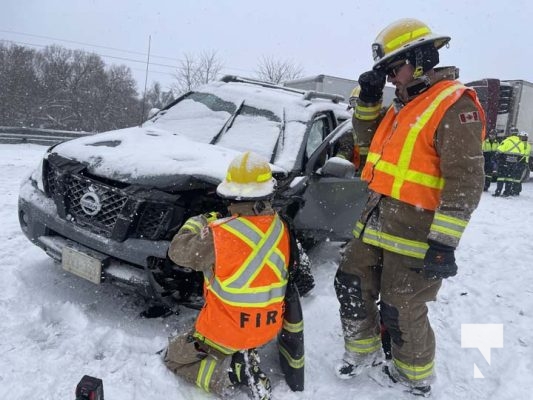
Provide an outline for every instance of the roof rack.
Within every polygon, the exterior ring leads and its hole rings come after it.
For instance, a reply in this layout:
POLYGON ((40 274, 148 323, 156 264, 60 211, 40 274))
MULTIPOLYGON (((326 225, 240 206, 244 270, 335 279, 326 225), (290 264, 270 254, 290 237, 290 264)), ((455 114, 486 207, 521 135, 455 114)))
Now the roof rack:
POLYGON ((337 103, 345 101, 345 98, 342 96, 337 94, 333 94, 314 91, 306 91, 304 94, 303 98, 306 100, 310 100, 314 98, 317 98, 330 100, 334 103, 337 103))
POLYGON ((301 94, 304 100, 310 100, 316 98, 331 100, 333 103, 337 103, 341 102, 346 99, 341 95, 325 93, 313 91, 306 91, 287 87, 255 79, 249 78, 245 78, 233 75, 227 75, 223 77, 222 76, 221 81, 228 83, 229 82, 233 82, 250 83, 259 85, 264 87, 283 90, 292 93, 301 94))
POLYGON ((249 78, 245 78, 233 75, 227 75, 223 77, 222 76, 221 81, 226 82, 234 82, 251 83, 270 88, 279 89, 290 92, 300 94, 304 94, 304 91, 292 88, 290 88, 275 84, 255 79, 249 78))

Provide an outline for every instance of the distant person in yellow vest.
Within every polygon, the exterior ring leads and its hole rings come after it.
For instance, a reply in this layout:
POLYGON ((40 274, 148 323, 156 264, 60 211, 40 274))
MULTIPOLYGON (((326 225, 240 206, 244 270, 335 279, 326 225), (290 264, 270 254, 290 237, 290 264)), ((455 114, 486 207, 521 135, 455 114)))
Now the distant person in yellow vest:
POLYGON ((496 158, 497 150, 499 143, 497 140, 495 131, 491 131, 488 136, 484 141, 482 147, 484 159, 484 166, 485 178, 484 191, 488 191, 491 183, 496 176, 497 172, 497 162, 496 158))
POLYGON ((526 177, 526 180, 529 176, 529 160, 531 152, 531 145, 528 141, 528 133, 522 130, 519 134, 519 138, 521 139, 523 147, 522 156, 520 159, 521 169, 520 178, 511 194, 513 196, 517 196, 521 193, 522 189, 522 178, 525 173, 526 177))
POLYGON ((506 197, 517 195, 517 191, 520 185, 521 177, 523 170, 523 163, 521 162, 525 148, 523 141, 519 138, 519 132, 517 128, 511 127, 509 136, 504 139, 499 145, 497 149, 498 174, 496 192, 492 195, 506 197))
POLYGON ((361 88, 355 110, 353 123, 356 134, 371 141, 362 179, 368 182, 369 192, 367 203, 354 229, 354 237, 345 247, 334 283, 339 304, 345 351, 342 362, 336 368, 337 375, 344 380, 353 377, 382 361, 379 316, 376 300, 380 298, 381 315, 392 340, 392 360, 372 371, 387 384, 394 383, 416 395, 429 396, 434 373, 435 337, 429 322, 426 303, 435 300, 443 279, 456 275, 455 250, 472 213, 479 203, 484 183, 482 144, 485 133, 485 115, 474 90, 457 81, 456 67, 433 68, 439 63, 439 49, 448 44, 450 37, 436 34, 424 23, 415 19, 403 19, 393 23, 380 32, 372 46, 374 63, 372 70, 361 74, 358 80, 361 88), (386 78, 396 89, 396 98, 384 116, 380 113, 386 78))
POLYGON ((288 280, 288 270, 290 246, 288 227, 273 209, 269 200, 274 191, 275 184, 269 164, 265 159, 254 153, 246 152, 234 159, 229 166, 226 178, 217 188, 218 195, 231 201, 228 208, 230 217, 224 218, 214 215, 200 215, 189 219, 171 241, 168 256, 176 264, 203 272, 205 304, 198 316, 194 328, 191 332, 170 339, 165 358, 167 367, 190 382, 221 397, 231 396, 235 386, 248 386, 252 399, 259 400, 270 399, 271 393, 270 379, 259 369, 259 359, 255 349, 274 339, 282 327, 284 299, 288 280))

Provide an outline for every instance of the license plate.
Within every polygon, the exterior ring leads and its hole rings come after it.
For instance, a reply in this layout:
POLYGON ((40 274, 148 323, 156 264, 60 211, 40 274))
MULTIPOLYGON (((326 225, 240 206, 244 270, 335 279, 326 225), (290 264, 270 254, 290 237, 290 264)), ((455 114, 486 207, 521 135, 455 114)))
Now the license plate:
POLYGON ((64 247, 62 250, 62 268, 67 271, 96 284, 100 284, 101 280, 102 266, 102 260, 68 247, 64 247))

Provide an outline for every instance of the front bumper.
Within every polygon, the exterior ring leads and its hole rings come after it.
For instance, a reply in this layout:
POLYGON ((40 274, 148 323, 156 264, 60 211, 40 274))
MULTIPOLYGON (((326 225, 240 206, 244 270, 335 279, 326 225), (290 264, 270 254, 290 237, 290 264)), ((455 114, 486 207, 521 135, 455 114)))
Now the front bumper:
POLYGON ((111 257, 116 260, 130 264, 138 268, 143 269, 152 265, 155 261, 167 258, 168 241, 155 241, 131 238, 120 242, 89 232, 69 221, 59 217, 54 202, 41 191, 33 185, 30 178, 21 185, 19 196, 18 207, 19 220, 22 230, 29 240, 44 250, 52 257, 60 261, 61 253, 57 251, 57 246, 52 246, 50 238, 62 238, 111 257))

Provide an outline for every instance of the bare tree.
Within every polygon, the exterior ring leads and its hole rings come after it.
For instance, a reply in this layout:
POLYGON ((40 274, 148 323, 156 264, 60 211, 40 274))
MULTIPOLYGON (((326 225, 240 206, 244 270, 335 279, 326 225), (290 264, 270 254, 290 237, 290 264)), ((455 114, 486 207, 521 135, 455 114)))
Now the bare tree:
POLYGON ((269 56, 263 56, 259 61, 256 73, 257 78, 269 82, 276 84, 279 84, 286 81, 299 78, 303 76, 303 68, 289 60, 279 60, 269 56))
POLYGON ((34 60, 36 52, 32 50, 16 45, 7 46, 0 42, 0 125, 11 126, 32 126, 33 122, 32 115, 37 112, 41 103, 39 100, 40 90, 38 79, 35 69, 34 60))
POLYGON ((217 79, 219 74, 223 67, 223 63, 219 60, 215 51, 201 53, 199 57, 198 67, 198 84, 205 84, 217 79))
POLYGON ((183 59, 180 61, 180 65, 178 66, 176 74, 175 73, 176 82, 173 86, 173 89, 179 94, 181 94, 192 90, 196 85, 196 67, 197 69, 195 58, 194 56, 189 54, 185 54, 183 59))
POLYGON ((40 51, 30 50, 20 46, 6 46, 0 42, 0 125, 9 126, 32 126, 53 129, 95 131, 102 131, 134 125, 140 115, 140 104, 134 80, 129 67, 113 65, 108 68, 99 55, 77 50, 71 50, 58 46, 49 46, 40 51))
POLYGON ((185 93, 194 89, 199 86, 210 82, 217 79, 223 67, 223 63, 218 57, 215 51, 201 53, 199 56, 189 54, 185 54, 178 67, 175 75, 176 81, 172 88, 176 93, 178 95, 185 93))
POLYGON ((161 87, 160 83, 155 82, 150 89, 149 88, 143 98, 144 100, 144 105, 145 115, 142 117, 145 119, 150 118, 154 112, 162 109, 174 100, 173 94, 171 90, 165 92, 161 87))

